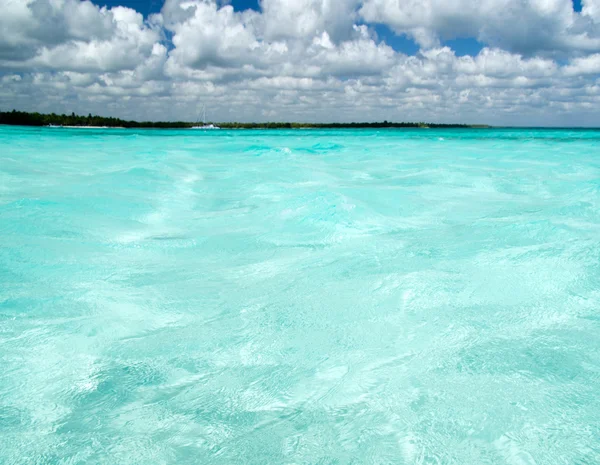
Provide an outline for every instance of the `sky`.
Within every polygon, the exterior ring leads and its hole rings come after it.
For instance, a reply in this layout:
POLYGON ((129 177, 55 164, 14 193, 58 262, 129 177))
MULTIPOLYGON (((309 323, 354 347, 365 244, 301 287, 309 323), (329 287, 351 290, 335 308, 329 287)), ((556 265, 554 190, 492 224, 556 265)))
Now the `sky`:
POLYGON ((141 120, 198 120, 206 104, 208 121, 405 121, 452 122, 526 126, 600 126, 600 0, 93 0, 0 0, 0 109, 102 115, 141 120))

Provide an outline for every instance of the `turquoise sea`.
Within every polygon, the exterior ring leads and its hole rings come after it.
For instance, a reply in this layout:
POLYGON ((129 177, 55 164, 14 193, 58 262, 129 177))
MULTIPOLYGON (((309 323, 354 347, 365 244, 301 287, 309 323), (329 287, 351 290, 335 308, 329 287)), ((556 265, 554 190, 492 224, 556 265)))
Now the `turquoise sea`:
POLYGON ((600 131, 512 129, 470 130, 403 130, 177 131, 0 127, 0 464, 5 465, 304 464, 579 465, 600 463, 600 131))

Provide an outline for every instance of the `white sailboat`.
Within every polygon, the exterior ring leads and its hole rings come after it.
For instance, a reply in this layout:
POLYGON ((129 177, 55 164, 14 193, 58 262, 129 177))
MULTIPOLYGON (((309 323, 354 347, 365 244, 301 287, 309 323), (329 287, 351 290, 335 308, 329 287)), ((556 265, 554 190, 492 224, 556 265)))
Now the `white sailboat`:
POLYGON ((220 129, 219 127, 213 124, 206 124, 206 108, 204 104, 203 107, 203 124, 201 125, 193 126, 192 129, 220 129))

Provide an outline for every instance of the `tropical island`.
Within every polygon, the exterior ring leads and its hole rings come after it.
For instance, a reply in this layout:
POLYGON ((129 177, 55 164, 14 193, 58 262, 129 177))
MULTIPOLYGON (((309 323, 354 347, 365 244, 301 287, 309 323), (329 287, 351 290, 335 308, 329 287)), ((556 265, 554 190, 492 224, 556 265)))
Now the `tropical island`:
MULTIPOLYGON (((154 122, 146 121, 142 122, 126 120, 112 117, 105 117, 94 115, 83 116, 72 113, 71 115, 50 113, 46 114, 35 112, 26 112, 14 110, 8 112, 0 112, 0 124, 7 125, 34 126, 83 127, 141 128, 153 128, 174 129, 195 127, 199 123, 183 122, 154 122)), ((384 122, 323 123, 277 122, 252 123, 230 122, 212 123, 223 129, 305 129, 314 128, 318 129, 329 128, 488 128, 488 125, 445 124, 416 122, 384 122)))

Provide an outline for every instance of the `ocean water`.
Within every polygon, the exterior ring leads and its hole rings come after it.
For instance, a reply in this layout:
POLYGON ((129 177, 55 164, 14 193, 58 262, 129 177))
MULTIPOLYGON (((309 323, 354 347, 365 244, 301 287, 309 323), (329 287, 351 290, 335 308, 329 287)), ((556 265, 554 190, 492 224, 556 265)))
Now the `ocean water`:
POLYGON ((105 130, 0 127, 0 464, 144 464, 334 464, 579 465, 600 463, 600 131, 575 130, 387 130, 225 131, 105 130))

